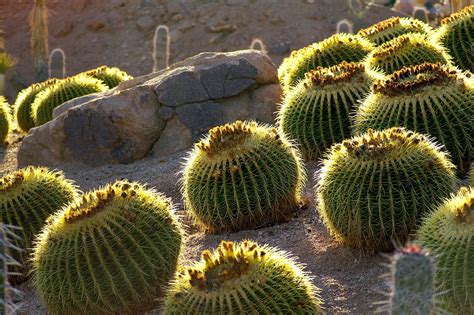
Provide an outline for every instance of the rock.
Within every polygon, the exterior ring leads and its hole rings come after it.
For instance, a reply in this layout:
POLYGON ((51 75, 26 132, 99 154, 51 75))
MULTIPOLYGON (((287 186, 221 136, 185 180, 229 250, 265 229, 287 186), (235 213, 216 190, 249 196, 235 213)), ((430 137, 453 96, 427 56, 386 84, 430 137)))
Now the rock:
POLYGON ((273 123, 276 105, 280 100, 281 93, 275 67, 267 55, 255 50, 247 50, 228 53, 203 53, 172 65, 167 69, 123 82, 117 87, 108 91, 74 99, 56 108, 53 114, 53 120, 42 126, 32 129, 22 143, 18 156, 19 166, 31 164, 57 167, 63 163, 72 163, 76 162, 94 165, 117 163, 129 163, 149 155, 162 157, 188 148, 212 127, 237 120, 256 120, 268 123, 273 123))
POLYGON ((140 18, 136 21, 136 25, 139 31, 146 33, 147 33, 152 30, 155 26, 156 23, 155 22, 152 17, 148 16, 145 16, 140 18))
POLYGON ((56 37, 64 37, 70 34, 72 31, 74 27, 74 25, 69 21, 65 21, 61 23, 58 28, 53 31, 53 35, 56 37))
POLYGON ((167 122, 166 127, 161 134, 159 139, 154 145, 150 153, 151 156, 159 158, 168 156, 174 153, 187 149, 192 146, 193 142, 191 132, 176 116, 167 122))

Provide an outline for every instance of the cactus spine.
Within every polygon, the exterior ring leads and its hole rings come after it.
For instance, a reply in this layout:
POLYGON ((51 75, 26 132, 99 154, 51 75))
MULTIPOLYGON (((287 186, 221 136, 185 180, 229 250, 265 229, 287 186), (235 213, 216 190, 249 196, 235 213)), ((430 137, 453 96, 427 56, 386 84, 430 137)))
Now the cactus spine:
POLYGON ((424 35, 432 34, 432 28, 428 25, 417 19, 409 18, 392 17, 386 20, 377 23, 365 29, 360 30, 357 34, 371 41, 377 46, 379 46, 399 36, 412 33, 416 33, 424 35))
POLYGON ((458 174, 465 175, 470 165, 474 155, 474 92, 474 86, 473 81, 452 67, 426 63, 421 65, 404 68, 387 77, 374 82, 371 93, 358 109, 355 116, 354 129, 356 133, 365 132, 368 128, 381 129, 400 126, 418 132, 432 135, 450 151, 454 164, 458 167, 458 174))
POLYGON ((147 189, 137 183, 125 181, 118 181, 102 188, 88 193, 53 216, 37 238, 32 259, 34 270, 33 284, 51 314, 140 314, 156 307, 158 298, 162 295, 164 288, 175 274, 178 257, 182 246, 183 235, 173 212, 171 201, 162 195, 147 189))
POLYGON ((264 43, 263 44, 263 40, 259 38, 256 38, 252 40, 250 47, 250 49, 257 50, 258 50, 264 53, 267 53, 267 49, 264 43))
POLYGON ((474 192, 473 188, 462 187, 458 192, 435 209, 424 221, 417 235, 418 242, 436 257, 436 265, 435 282, 441 292, 445 292, 440 297, 442 305, 449 311, 458 314, 472 314, 474 310, 474 284, 472 280, 474 276, 474 243, 472 239, 474 232, 474 192))
POLYGON ((47 87, 54 84, 59 81, 56 79, 51 79, 41 83, 34 84, 23 90, 19 93, 17 97, 13 106, 14 110, 14 114, 15 120, 17 124, 24 132, 28 132, 32 128, 35 126, 32 110, 32 105, 37 95, 47 87))
POLYGON ((251 241, 246 241, 236 244, 232 242, 223 241, 214 253, 207 250, 202 253, 202 259, 190 268, 173 283, 165 299, 164 314, 251 314, 322 314, 321 306, 322 302, 319 296, 319 289, 312 285, 309 278, 287 253, 278 250, 267 246, 261 246, 251 241))
POLYGON ((106 66, 101 66, 101 67, 81 73, 77 76, 85 75, 102 81, 107 87, 111 89, 117 86, 122 82, 128 80, 133 79, 133 77, 129 75, 125 72, 115 67, 110 68, 106 66))
POLYGON ((338 21, 336 25, 336 33, 343 33, 354 34, 353 25, 353 24, 350 20, 346 19, 341 19, 343 20, 338 21))
POLYGON ((106 91, 108 88, 102 81, 85 75, 81 75, 79 76, 71 77, 66 79, 60 80, 53 84, 48 86, 42 91, 37 94, 31 106, 32 117, 35 123, 35 126, 43 125, 52 119, 53 109, 65 102, 73 99, 82 96, 94 93, 106 91))
POLYGON ((0 223, 0 314, 10 315, 17 314, 17 312, 22 305, 16 302, 16 298, 22 296, 22 292, 14 287, 10 282, 10 277, 19 275, 17 273, 10 271, 14 268, 17 268, 21 266, 19 262, 15 260, 13 252, 20 253, 23 249, 17 247, 16 242, 20 238, 16 233, 22 229, 15 226, 0 223))
POLYGON ((454 63, 464 70, 474 71, 474 4, 465 8, 461 11, 450 16, 442 20, 441 25, 436 32, 435 39, 442 43, 447 48, 449 52, 454 58, 454 63))
POLYGON ((383 76, 391 74, 405 67, 413 66, 425 63, 432 63, 451 64, 451 56, 448 55, 444 47, 427 39, 425 35, 414 33, 399 36, 379 46, 370 53, 366 60, 366 70, 375 78, 383 78, 383 76))
POLYGON ((381 131, 373 131, 369 129, 368 133, 353 138, 333 146, 323 161, 322 167, 318 174, 317 195, 321 217, 332 235, 349 246, 360 247, 372 250, 384 250, 392 247, 394 241, 404 242, 420 222, 422 217, 428 213, 431 207, 453 191, 455 182, 454 167, 445 153, 425 136, 399 128, 392 128, 381 131))
POLYGON ((48 70, 49 74, 49 78, 58 78, 60 79, 65 78, 66 74, 66 58, 65 54, 63 50, 59 48, 55 48, 51 53, 49 57, 49 68, 48 70))
MULTIPOLYGON (((48 217, 73 200, 77 194, 75 188, 69 180, 65 179, 61 173, 57 172, 52 172, 45 168, 28 167, 7 174, 0 179, 0 218, 3 223, 20 227, 23 229, 17 234, 22 238, 14 241, 18 248, 27 249, 31 248, 34 237, 40 231, 48 217)), ((22 269, 14 270, 23 274, 23 277, 16 277, 14 281, 22 281, 27 274, 29 253, 27 250, 13 257, 24 266, 22 269)))
POLYGON ((0 95, 0 144, 2 144, 6 142, 9 133, 11 129, 11 120, 12 122, 10 111, 10 106, 7 101, 4 97, 0 95))
POLYGON ((304 78, 305 73, 311 70, 315 70, 319 67, 328 67, 336 65, 343 61, 352 62, 358 62, 365 58, 370 51, 375 47, 367 40, 357 35, 345 34, 336 34, 328 38, 321 42, 310 45, 292 53, 289 57, 284 59, 278 70, 278 76, 285 94, 300 81, 304 78))
POLYGON ((252 122, 235 121, 234 123, 212 128, 207 137, 197 143, 189 155, 183 171, 182 192, 186 207, 199 225, 208 232, 216 232, 252 228, 282 221, 287 218, 298 209, 301 193, 306 176, 299 154, 287 140, 279 135, 275 129, 252 122))
POLYGON ((168 26, 164 25, 159 25, 155 31, 153 43, 154 48, 153 53, 154 66, 153 67, 153 72, 156 72, 160 70, 168 68, 169 64, 170 50, 169 52, 170 41, 169 30, 168 26))
POLYGON ((429 314, 442 314, 442 310, 437 306, 434 277, 434 265, 433 258, 424 250, 420 246, 411 244, 398 250, 392 257, 390 267, 391 271, 390 275, 391 289, 389 301, 384 303, 377 311, 380 312, 387 312, 391 315, 406 315, 429 314))
POLYGON ((363 63, 349 63, 343 62, 339 65, 327 68, 319 68, 306 73, 305 78, 284 97, 283 104, 279 112, 278 123, 281 131, 289 138, 297 141, 305 157, 309 159, 317 159, 328 148, 333 144, 350 136, 350 115, 370 89, 371 79, 366 75, 363 63))

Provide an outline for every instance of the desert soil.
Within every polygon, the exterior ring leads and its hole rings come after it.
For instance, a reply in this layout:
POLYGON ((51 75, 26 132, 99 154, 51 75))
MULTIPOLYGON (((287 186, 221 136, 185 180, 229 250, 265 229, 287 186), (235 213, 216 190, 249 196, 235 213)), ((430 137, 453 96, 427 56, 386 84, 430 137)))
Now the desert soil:
MULTIPOLYGON (((67 58, 67 76, 102 65, 117 66, 135 76, 150 73, 152 66, 152 41, 155 25, 163 24, 169 25, 171 38, 170 62, 175 62, 203 51, 228 51, 248 48, 253 38, 261 38, 267 47, 269 55, 277 66, 290 51, 327 37, 335 31, 337 21, 344 18, 354 20, 356 29, 396 14, 380 7, 374 7, 360 20, 349 10, 346 0, 300 0, 288 1, 266 0, 206 0, 200 1, 162 0, 71 0, 65 1, 49 0, 50 14, 50 50, 59 47, 65 50, 67 58)), ((238 241, 248 239, 274 246, 289 252, 312 274, 314 282, 321 290, 328 314, 372 314, 377 307, 373 303, 386 299, 382 292, 388 292, 388 285, 382 277, 388 270, 383 264, 388 261, 380 254, 365 254, 338 244, 328 233, 317 214, 313 188, 313 175, 317 168, 316 162, 307 164, 309 179, 303 196, 310 202, 309 207, 301 211, 289 222, 271 227, 220 235, 206 235, 199 231, 186 216, 178 186, 180 164, 186 153, 182 152, 163 160, 145 158, 132 164, 95 167, 65 165, 60 167, 84 192, 117 179, 125 178, 146 183, 172 198, 187 233, 186 241, 188 245, 183 253, 183 265, 198 259, 202 250, 215 248, 222 239, 238 241)), ((33 82, 32 57, 29 48, 27 18, 32 0, 0 0, 0 16, 6 37, 7 50, 19 58, 19 63, 8 77, 29 84, 33 82)), ((10 136, 8 147, 0 147, 0 175, 17 167, 16 155, 24 135, 15 133, 10 136)), ((25 293, 23 314, 46 314, 45 310, 29 285, 25 284, 21 288, 25 293)), ((12 84, 7 84, 7 95, 12 102, 17 94, 12 84)))

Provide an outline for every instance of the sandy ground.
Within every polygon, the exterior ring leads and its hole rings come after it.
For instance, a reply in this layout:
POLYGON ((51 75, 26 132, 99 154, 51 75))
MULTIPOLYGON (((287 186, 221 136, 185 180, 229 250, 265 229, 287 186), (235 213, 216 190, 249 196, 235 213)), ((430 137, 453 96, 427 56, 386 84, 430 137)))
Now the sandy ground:
MULTIPOLYGON (((74 180, 83 192, 115 180, 124 178, 146 183, 172 198, 187 233, 186 241, 187 245, 183 255, 183 265, 199 258, 201 250, 215 248, 221 240, 229 240, 240 241, 246 239, 251 239, 262 244, 268 244, 292 253, 314 277, 314 283, 321 289, 326 309, 329 314, 372 314, 376 308, 373 303, 385 299, 381 292, 388 292, 388 286, 385 280, 380 277, 388 271, 382 264, 388 261, 380 254, 371 255, 347 248, 335 242, 326 230, 317 214, 314 198, 312 175, 318 169, 315 163, 306 164, 310 179, 303 195, 310 201, 310 207, 300 211, 290 222, 256 230, 247 230, 232 234, 206 235, 193 226, 182 207, 182 202, 177 183, 179 177, 180 165, 187 152, 182 152, 163 160, 148 158, 126 165, 108 165, 96 168, 61 166, 67 177, 74 180)), ((18 147, 18 135, 14 135, 9 139, 13 144, 0 149, 0 174, 16 167, 16 151, 18 147)), ((26 293, 24 314, 46 314, 44 308, 35 296, 33 290, 26 284, 21 287, 26 293)))

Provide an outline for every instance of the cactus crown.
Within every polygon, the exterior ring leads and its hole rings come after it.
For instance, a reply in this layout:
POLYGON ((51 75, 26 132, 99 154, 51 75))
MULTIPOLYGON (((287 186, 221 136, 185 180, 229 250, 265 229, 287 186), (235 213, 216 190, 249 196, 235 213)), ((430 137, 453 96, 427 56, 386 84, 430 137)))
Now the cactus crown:
POLYGON ((378 45, 382 44, 387 41, 394 38, 404 34, 411 33, 419 33, 424 34, 428 33, 432 30, 428 25, 417 19, 409 18, 392 17, 386 20, 380 22, 358 32, 358 35, 365 37, 372 41, 378 45))
POLYGON ((66 179, 61 171, 51 171, 44 167, 36 167, 30 166, 25 168, 17 170, 7 174, 0 178, 0 199, 5 197, 1 197, 1 193, 10 193, 8 198, 16 198, 15 196, 23 193, 24 188, 21 187, 21 184, 29 182, 34 179, 38 177, 55 178, 63 178, 66 182, 71 183, 71 181, 66 179))
POLYGON ((230 155, 238 155, 239 152, 244 153, 256 148, 261 139, 266 138, 270 138, 278 140, 279 136, 275 128, 271 128, 269 132, 265 127, 260 126, 255 122, 247 122, 237 121, 233 123, 215 127, 210 130, 208 137, 200 141, 196 144, 196 148, 204 152, 211 157, 217 157, 221 156, 226 158, 230 155))
POLYGON ((403 35, 394 40, 390 41, 383 44, 376 50, 374 52, 373 56, 377 58, 384 59, 388 59, 392 58, 391 54, 400 53, 404 50, 410 50, 417 46, 421 45, 424 42, 416 40, 424 38, 420 36, 413 37, 405 35, 403 35))
POLYGON ((95 78, 101 80, 104 84, 110 88, 116 87, 120 82, 132 79, 133 77, 129 75, 125 72, 115 67, 110 68, 110 67, 104 65, 94 69, 84 72, 78 75, 84 75, 95 78))
POLYGON ((208 250, 203 251, 201 264, 187 270, 189 277, 189 282, 191 286, 201 291, 216 291, 221 289, 226 286, 231 287, 238 285, 240 278, 247 274, 251 266, 265 261, 267 252, 265 248, 260 248, 257 244, 251 241, 244 241, 240 244, 236 246, 233 242, 222 241, 217 250, 213 254, 208 250))
POLYGON ((462 10, 451 15, 445 18, 441 21, 441 25, 456 23, 465 19, 471 19, 473 14, 474 14, 474 6, 472 5, 466 7, 462 10))
POLYGON ((465 223, 474 223, 474 191, 471 190, 473 188, 461 187, 457 195, 464 197, 457 199, 457 203, 453 203, 453 211, 458 222, 465 223))
POLYGON ((341 154, 346 154, 356 159, 365 159, 369 160, 378 159, 393 158, 394 153, 398 157, 405 155, 403 154, 409 155, 411 152, 410 148, 422 142, 427 140, 423 135, 417 134, 402 128, 395 127, 381 131, 374 131, 370 128, 367 133, 363 135, 343 141, 342 144, 336 144, 333 149, 341 154))
POLYGON ((457 80, 459 73, 453 68, 444 66, 439 63, 434 64, 430 63, 423 63, 423 64, 410 67, 405 67, 389 76, 375 81, 372 87, 375 93, 380 93, 391 96, 403 93, 408 93, 410 94, 421 89, 435 85, 444 85, 449 82, 457 80))
POLYGON ((364 76, 365 71, 365 67, 363 63, 351 62, 353 63, 345 62, 346 61, 334 66, 326 68, 320 67, 305 74, 305 82, 311 82, 312 86, 317 87, 323 87, 339 83, 352 82, 364 76))

